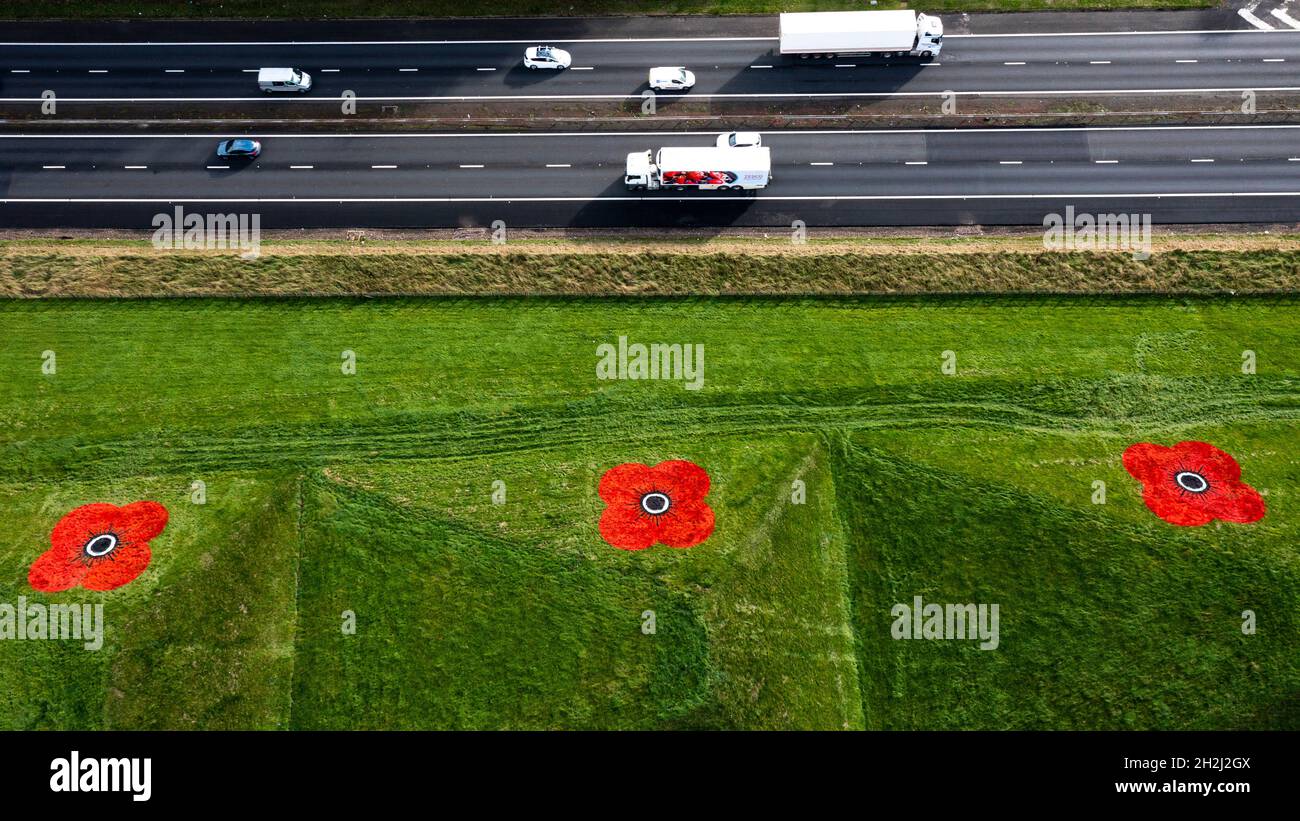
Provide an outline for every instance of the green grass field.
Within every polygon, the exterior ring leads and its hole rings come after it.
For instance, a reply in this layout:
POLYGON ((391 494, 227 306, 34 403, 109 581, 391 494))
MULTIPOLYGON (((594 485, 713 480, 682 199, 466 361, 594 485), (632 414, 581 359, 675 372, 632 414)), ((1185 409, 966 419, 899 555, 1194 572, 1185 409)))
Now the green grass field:
POLYGON ((0 302, 0 550, 0 602, 104 602, 105 647, 89 652, 75 642, 0 641, 0 728, 1300 728, 1300 325, 1294 298, 861 298, 857 299, 319 299, 0 302), (28 587, 27 572, 61 515, 81 503, 161 501, 172 513, 145 573, 117 591, 40 594, 28 587), (619 552, 599 538, 597 480, 616 463, 690 459, 710 472, 717 531, 696 548, 619 552), (1129 443, 1203 439, 1233 453, 1270 508, 1262 522, 1175 529, 1149 513, 1119 457, 1129 443), (917 595, 929 601, 1000 603, 1001 646, 891 639, 891 606, 917 595), (596 346, 623 335, 634 341, 704 344, 705 383, 596 380, 596 346), (206 505, 189 501, 193 481, 206 482, 206 505), (1240 372, 1245 349, 1256 352, 1258 373, 1240 372), (1240 630, 1245 609, 1257 612, 1258 633, 1240 630), (1106 482, 1107 504, 1092 504, 1093 481, 1106 482), (341 372, 342 351, 356 352, 356 374, 341 372), (656 633, 641 632, 643 611, 656 612, 656 633), (356 634, 341 631, 344 610, 356 613, 356 634), (956 354, 956 374, 941 372, 944 351, 956 354), (44 351, 55 352, 57 373, 42 373, 44 351), (794 481, 806 483, 806 502, 791 501, 794 481), (495 481, 506 485, 504 505, 491 501, 495 481))

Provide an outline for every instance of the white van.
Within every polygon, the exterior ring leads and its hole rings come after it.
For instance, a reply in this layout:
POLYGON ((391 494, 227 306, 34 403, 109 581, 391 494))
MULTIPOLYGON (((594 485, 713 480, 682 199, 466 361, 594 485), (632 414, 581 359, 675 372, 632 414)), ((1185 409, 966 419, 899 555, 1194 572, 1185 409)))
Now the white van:
POLYGON ((291 92, 306 93, 312 88, 312 81, 311 76, 300 70, 292 68, 260 68, 258 74, 258 81, 259 87, 264 93, 283 92, 291 92))

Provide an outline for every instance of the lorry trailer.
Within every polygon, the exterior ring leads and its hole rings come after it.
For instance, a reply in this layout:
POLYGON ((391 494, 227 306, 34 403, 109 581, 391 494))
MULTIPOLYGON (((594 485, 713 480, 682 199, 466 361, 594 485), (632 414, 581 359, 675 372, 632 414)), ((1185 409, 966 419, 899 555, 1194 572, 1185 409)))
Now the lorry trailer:
POLYGON ((787 13, 780 14, 779 48, 781 55, 796 55, 800 58, 850 56, 914 56, 928 59, 939 56, 942 45, 943 26, 939 18, 908 10, 866 11, 787 13))
POLYGON ((625 185, 631 190, 757 190, 765 187, 771 180, 770 148, 764 146, 732 147, 666 147, 627 154, 625 185))

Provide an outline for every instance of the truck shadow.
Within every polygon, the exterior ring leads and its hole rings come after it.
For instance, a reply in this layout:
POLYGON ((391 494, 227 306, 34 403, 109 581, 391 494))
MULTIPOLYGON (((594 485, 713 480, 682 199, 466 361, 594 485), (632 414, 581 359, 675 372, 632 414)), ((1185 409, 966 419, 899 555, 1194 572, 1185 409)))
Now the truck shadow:
POLYGON ((756 200, 754 192, 718 192, 706 191, 680 192, 668 191, 628 191, 619 177, 599 192, 600 199, 583 203, 572 216, 568 227, 581 228, 605 227, 612 228, 666 228, 721 229, 736 225, 754 207, 756 200))
MULTIPOLYGON (((838 109, 850 105, 868 105, 885 97, 833 96, 860 94, 891 94, 907 89, 922 73, 928 61, 919 58, 847 57, 841 59, 819 60, 784 57, 772 49, 756 61, 755 65, 771 65, 771 69, 742 68, 719 86, 706 92, 720 94, 778 94, 787 96, 741 100, 713 99, 710 106, 722 113, 742 105, 749 108, 761 107, 772 114, 823 113, 838 113, 838 109)), ((943 89, 933 89, 937 98, 943 89)))

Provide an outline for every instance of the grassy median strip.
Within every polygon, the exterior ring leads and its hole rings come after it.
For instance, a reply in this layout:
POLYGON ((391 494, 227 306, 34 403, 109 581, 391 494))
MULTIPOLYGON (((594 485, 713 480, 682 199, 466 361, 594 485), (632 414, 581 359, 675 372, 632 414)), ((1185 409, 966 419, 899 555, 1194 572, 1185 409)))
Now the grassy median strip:
POLYGON ((361 243, 336 240, 265 242, 254 260, 234 253, 160 251, 141 241, 79 240, 62 242, 54 252, 47 241, 20 240, 0 244, 0 298, 197 296, 502 295, 608 296, 629 295, 827 295, 1007 293, 1118 294, 1164 293, 1187 294, 1271 293, 1300 291, 1300 237, 1258 233, 1168 236, 1154 242, 1149 260, 1124 252, 1045 252, 1040 237, 838 239, 794 245, 787 241, 737 238, 653 240, 528 240, 498 247, 483 241, 397 241, 361 243))

